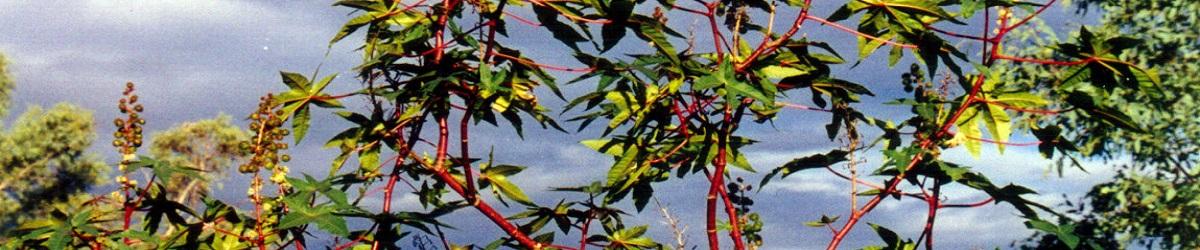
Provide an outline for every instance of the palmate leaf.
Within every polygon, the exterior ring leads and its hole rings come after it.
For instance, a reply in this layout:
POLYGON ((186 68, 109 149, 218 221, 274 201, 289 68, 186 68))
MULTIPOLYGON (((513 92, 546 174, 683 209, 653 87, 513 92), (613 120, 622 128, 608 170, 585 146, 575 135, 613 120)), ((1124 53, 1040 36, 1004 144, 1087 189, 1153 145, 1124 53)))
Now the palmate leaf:
MULTIPOLYGON (((590 41, 587 38, 580 34, 571 26, 558 20, 559 16, 558 11, 553 8, 540 5, 532 5, 533 9, 537 19, 547 30, 551 32, 553 37, 574 50, 578 51, 579 49, 577 43, 590 41)), ((555 3, 547 3, 544 5, 558 5, 555 3)))
POLYGON ((1042 220, 1034 218, 1026 221, 1025 224, 1027 228, 1045 232, 1056 237, 1071 249, 1075 249, 1080 243, 1080 237, 1074 233, 1076 225, 1072 224, 1055 225, 1055 224, 1042 220))
POLYGON ((315 83, 310 83, 308 79, 302 75, 291 72, 281 72, 281 74, 284 84, 288 86, 289 90, 276 96, 274 101, 279 104, 283 105, 281 119, 285 119, 292 118, 293 135, 295 139, 295 143, 299 144, 307 133, 308 128, 310 127, 311 117, 308 104, 314 104, 321 107, 332 108, 338 108, 342 107, 341 103, 335 98, 327 94, 321 93, 331 82, 336 76, 336 74, 327 76, 315 83))
POLYGON ((529 205, 534 205, 531 199, 517 186, 508 180, 507 178, 524 170, 526 167, 511 165, 497 165, 493 166, 486 164, 481 167, 479 181, 482 187, 492 186, 495 192, 515 201, 522 204, 529 205))
POLYGON ((328 204, 323 204, 314 206, 310 206, 306 198, 302 196, 291 196, 284 199, 284 201, 288 206, 289 212, 280 219, 277 228, 284 229, 315 223, 321 229, 331 234, 346 237, 349 233, 345 220, 342 216, 333 213, 337 210, 334 205, 328 204))
POLYGON ((668 57, 673 63, 678 64, 680 60, 675 49, 668 39, 666 35, 676 33, 672 31, 662 23, 649 17, 641 16, 637 16, 634 18, 637 22, 638 28, 635 30, 638 37, 646 41, 653 43, 654 47, 658 49, 660 53, 668 57))

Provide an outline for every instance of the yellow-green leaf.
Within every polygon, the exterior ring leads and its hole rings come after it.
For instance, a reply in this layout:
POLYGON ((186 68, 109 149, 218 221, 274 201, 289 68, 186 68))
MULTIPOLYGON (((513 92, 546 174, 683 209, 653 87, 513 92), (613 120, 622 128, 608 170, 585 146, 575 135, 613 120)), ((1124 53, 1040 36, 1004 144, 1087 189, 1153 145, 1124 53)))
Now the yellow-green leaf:
POLYGON ((808 74, 809 71, 797 69, 798 68, 779 66, 773 65, 762 68, 762 73, 769 78, 779 79, 801 75, 808 74))

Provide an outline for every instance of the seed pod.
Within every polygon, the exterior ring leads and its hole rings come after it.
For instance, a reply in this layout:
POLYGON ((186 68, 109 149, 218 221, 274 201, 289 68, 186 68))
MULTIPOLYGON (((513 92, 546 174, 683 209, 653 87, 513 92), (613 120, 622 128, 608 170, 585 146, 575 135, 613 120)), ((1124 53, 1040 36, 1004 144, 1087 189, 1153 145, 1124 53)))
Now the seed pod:
POLYGON ((138 100, 138 95, 131 95, 129 101, 129 103, 136 103, 138 100))
POLYGON ((248 164, 243 164, 239 166, 239 172, 244 173, 251 173, 255 171, 255 168, 252 166, 248 164))
POLYGON ((291 160, 291 156, 287 154, 284 154, 280 156, 280 160, 284 162, 289 162, 291 160))
POLYGON ((114 123, 115 127, 123 127, 125 124, 124 120, 117 118, 119 119, 114 119, 114 123))
POLYGON ((123 141, 122 141, 118 139, 114 139, 112 142, 112 145, 115 147, 119 147, 124 145, 123 141))
POLYGON ((140 104, 138 104, 134 106, 134 110, 137 112, 143 112, 143 106, 140 104))
POLYGON ((127 82, 126 84, 126 88, 129 89, 133 89, 134 87, 134 83, 130 82, 127 82))

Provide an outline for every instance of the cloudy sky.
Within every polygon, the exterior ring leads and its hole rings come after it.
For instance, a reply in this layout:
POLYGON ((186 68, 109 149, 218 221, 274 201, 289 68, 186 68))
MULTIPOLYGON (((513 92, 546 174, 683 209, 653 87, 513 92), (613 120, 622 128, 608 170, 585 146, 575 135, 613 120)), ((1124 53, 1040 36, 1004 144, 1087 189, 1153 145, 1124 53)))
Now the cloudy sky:
MULTIPOLYGON (((31 105, 49 106, 63 101, 94 109, 99 134, 94 151, 115 160, 107 144, 113 129, 108 121, 118 116, 115 105, 125 81, 135 82, 147 109, 148 131, 163 130, 176 123, 228 114, 240 117, 250 112, 261 94, 283 90, 277 71, 311 72, 322 62, 322 74, 337 73, 348 75, 360 59, 350 42, 329 47, 326 42, 349 17, 347 10, 331 7, 324 1, 30 1, 0 0, 0 52, 9 57, 11 74, 17 79, 13 114, 31 105)), ((563 198, 580 198, 546 191, 548 187, 579 185, 603 178, 611 159, 579 145, 577 141, 600 136, 597 130, 563 133, 527 126, 527 139, 516 138, 509 127, 476 126, 473 151, 482 152, 494 144, 498 162, 521 164, 531 167, 515 180, 541 204, 551 204, 563 198)), ((766 249, 816 249, 824 246, 831 236, 826 229, 804 227, 802 223, 824 215, 845 215, 849 209, 847 196, 849 185, 825 172, 811 171, 777 180, 756 195, 754 209, 766 219, 766 249)), ((948 160, 970 166, 1002 184, 1013 182, 1032 187, 1042 193, 1034 199, 1053 206, 1065 195, 1078 196, 1113 173, 1100 162, 1089 163, 1090 174, 1068 169, 1061 178, 1047 171, 1051 162, 1041 158, 1033 148, 1010 148, 1003 156, 989 146, 980 161, 957 149, 945 154, 948 160)), ((786 110, 774 125, 746 126, 747 135, 763 142, 746 148, 752 164, 762 172, 793 158, 826 151, 840 144, 826 139, 822 126, 830 120, 826 113, 786 110)), ((1005 247, 1029 234, 1011 206, 1003 204, 974 209, 949 209, 938 213, 937 246, 952 249, 1005 247)), ((881 95, 863 99, 871 115, 896 118, 908 108, 881 105, 899 96, 898 78, 904 67, 889 70, 878 54, 857 67, 839 67, 834 74, 867 85, 881 95)), ((657 196, 688 226, 689 243, 703 245, 704 180, 694 177, 656 185, 657 196)), ((294 170, 323 177, 335 152, 319 148, 323 140, 348 125, 326 112, 316 112, 310 140, 292 149, 294 170)), ((887 200, 864 220, 892 228, 907 237, 917 237, 925 217, 925 204, 908 198, 901 201, 887 200)), ((540 30, 514 24, 510 42, 533 58, 552 64, 571 65, 575 61, 559 56, 570 51, 540 30)), ((449 222, 460 228, 447 232, 453 242, 485 244, 501 234, 497 228, 474 226, 484 220, 472 210, 464 210, 449 222)), ((799 34, 833 43, 845 55, 856 55, 852 36, 810 22, 799 34)), ((234 174, 224 181, 216 196, 228 201, 243 200, 245 177, 234 174)), ((652 233, 659 241, 670 241, 658 213, 648 208, 635 223, 653 225, 652 233)), ((850 236, 846 248, 856 248, 879 241, 866 225, 860 225, 850 236)), ((956 204, 985 199, 983 194, 952 188, 943 197, 956 204)), ((1055 8, 1047 14, 1067 17, 1048 21, 1063 31, 1077 27, 1069 10, 1055 8)), ((360 86, 353 78, 342 77, 331 87, 333 92, 345 92, 360 86)), ((627 41, 611 54, 644 51, 645 45, 627 41)), ((683 32, 696 23, 684 16, 673 17, 672 27, 683 32)), ((837 1, 819 1, 814 12, 821 16, 831 13, 837 1)), ((395 201, 400 208, 419 209, 414 196, 408 194, 395 201)), ((591 88, 586 82, 566 87, 568 98, 591 88)), ((808 104, 807 95, 800 93, 788 98, 794 103, 808 104)), ((756 182, 762 175, 738 172, 734 174, 756 182)), ((876 153, 864 156, 870 166, 882 159, 876 153)), ((970 53, 978 50, 977 44, 963 43, 961 49, 970 53)), ((373 210, 380 205, 378 198, 365 201, 373 210)), ((550 108, 562 102, 545 100, 550 108)), ((560 74, 559 79, 571 79, 574 75, 560 74)), ((897 65, 912 63, 907 59, 897 65)), ((352 225, 360 229, 369 225, 352 225)))

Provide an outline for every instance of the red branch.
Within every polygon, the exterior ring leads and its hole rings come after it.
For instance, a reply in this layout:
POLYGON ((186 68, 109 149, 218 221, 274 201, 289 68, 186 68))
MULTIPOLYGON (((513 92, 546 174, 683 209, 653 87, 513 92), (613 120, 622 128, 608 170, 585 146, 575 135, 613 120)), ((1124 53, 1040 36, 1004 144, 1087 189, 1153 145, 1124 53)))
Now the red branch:
POLYGON ((739 65, 737 65, 736 70, 740 72, 750 65, 756 58, 764 54, 772 53, 799 30, 799 29, 808 18, 809 9, 812 5, 810 0, 805 0, 802 8, 788 31, 787 31, 779 37, 773 40, 769 37, 763 39, 762 43, 739 65))
POLYGON ((781 105, 784 107, 803 110, 817 111, 826 112, 832 112, 831 110, 818 108, 809 106, 791 103, 779 101, 775 101, 777 105, 781 105))
POLYGON ((825 20, 825 19, 813 16, 806 16, 805 18, 813 20, 833 27, 839 30, 854 34, 857 36, 872 40, 881 42, 888 45, 900 47, 905 48, 916 48, 916 45, 910 44, 900 43, 859 32, 859 31, 846 27, 836 23, 825 20))
POLYGON ((522 17, 518 15, 513 14, 507 11, 502 12, 508 16, 513 18, 519 22, 534 27, 539 27, 544 26, 539 23, 531 21, 522 17))
POLYGON ((436 164, 431 164, 410 150, 408 156, 433 172, 435 177, 440 181, 444 183, 455 192, 465 199, 482 214, 503 230, 506 234, 510 236, 523 246, 530 249, 538 250, 547 245, 536 241, 529 237, 515 226, 506 220, 505 217, 481 199, 469 199, 474 196, 460 184, 457 179, 452 176, 444 165, 446 156, 446 145, 448 138, 448 124, 444 115, 436 118, 439 128, 439 141, 436 164))

